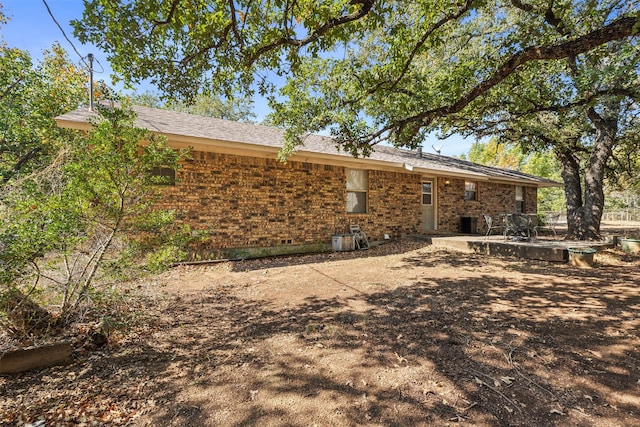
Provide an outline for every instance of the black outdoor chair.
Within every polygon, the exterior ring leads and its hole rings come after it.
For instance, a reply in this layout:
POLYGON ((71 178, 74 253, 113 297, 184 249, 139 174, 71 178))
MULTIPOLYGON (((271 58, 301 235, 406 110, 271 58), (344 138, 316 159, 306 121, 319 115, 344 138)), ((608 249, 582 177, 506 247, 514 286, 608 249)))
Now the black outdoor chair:
POLYGON ((537 231, 533 224, 531 219, 528 215, 522 214, 508 214, 504 216, 505 229, 503 234, 505 239, 510 238, 514 240, 522 240, 531 241, 533 232, 533 240, 537 240, 537 231))

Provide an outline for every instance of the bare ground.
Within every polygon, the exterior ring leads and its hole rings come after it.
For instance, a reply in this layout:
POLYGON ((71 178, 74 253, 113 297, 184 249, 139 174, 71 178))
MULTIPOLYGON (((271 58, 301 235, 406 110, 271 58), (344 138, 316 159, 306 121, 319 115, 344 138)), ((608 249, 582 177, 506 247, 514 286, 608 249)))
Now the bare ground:
POLYGON ((612 250, 596 254, 596 269, 579 269, 563 264, 481 256, 434 248, 421 243, 401 241, 359 252, 302 256, 176 268, 163 275, 129 285, 122 308, 128 311, 128 327, 115 331, 106 347, 95 349, 78 347, 73 364, 0 378, 0 424, 21 425, 47 419, 47 425, 356 426, 472 425, 477 426, 640 426, 640 258, 612 250))

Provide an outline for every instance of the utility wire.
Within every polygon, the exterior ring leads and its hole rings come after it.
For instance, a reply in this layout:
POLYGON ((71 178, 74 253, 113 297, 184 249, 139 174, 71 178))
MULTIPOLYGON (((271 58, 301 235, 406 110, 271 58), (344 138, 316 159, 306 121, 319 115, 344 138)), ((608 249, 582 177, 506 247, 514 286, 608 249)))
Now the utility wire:
POLYGON ((85 57, 82 56, 76 48, 72 41, 70 39, 66 34, 64 30, 57 20, 56 19, 51 10, 46 0, 42 0, 50 16, 54 22, 60 30, 62 34, 75 52, 80 58, 80 59, 84 65, 88 68, 89 68, 89 66, 85 60, 85 57))

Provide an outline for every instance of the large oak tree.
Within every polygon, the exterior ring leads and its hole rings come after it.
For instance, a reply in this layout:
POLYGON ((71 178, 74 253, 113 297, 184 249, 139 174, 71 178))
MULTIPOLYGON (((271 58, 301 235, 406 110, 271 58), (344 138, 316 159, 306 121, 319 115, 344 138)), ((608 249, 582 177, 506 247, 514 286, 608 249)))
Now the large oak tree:
MULTIPOLYGON (((477 135, 493 135, 506 144, 519 143, 526 152, 551 150, 558 160, 564 182, 569 238, 598 239, 604 201, 603 183, 608 169, 613 163, 612 154, 626 152, 638 139, 638 100, 640 96, 638 69, 640 50, 635 40, 617 40, 580 55, 571 56, 561 61, 537 62, 526 67, 504 80, 501 85, 485 95, 473 111, 468 110, 451 118, 453 128, 477 135)), ((567 37, 580 33, 581 29, 594 23, 604 23, 611 13, 610 5, 604 3, 581 16, 571 16, 549 8, 539 11, 543 24, 560 36, 567 37)), ((530 12, 531 6, 515 1, 517 8, 511 12, 515 17, 519 11, 530 12)), ((625 170, 618 161, 616 174, 638 172, 625 170)), ((474 20, 482 28, 482 15, 474 20)))
POLYGON ((546 125, 566 137, 565 129, 580 146, 568 143, 552 144, 563 164, 563 177, 572 196, 570 236, 597 239, 603 200, 601 174, 615 144, 618 113, 629 106, 637 80, 637 68, 633 62, 640 11, 639 1, 497 0, 425 0, 409 2, 374 0, 273 0, 258 2, 247 0, 140 0, 133 2, 86 0, 83 19, 75 23, 76 35, 83 41, 92 41, 109 53, 114 70, 132 85, 148 78, 169 95, 188 100, 200 92, 234 93, 259 91, 272 96, 273 122, 287 129, 288 144, 285 151, 294 149, 306 133, 329 129, 343 148, 355 155, 367 155, 376 143, 386 141, 398 146, 417 147, 431 131, 475 133, 485 119, 515 117, 512 113, 522 111, 528 98, 550 96, 546 106, 561 111, 546 125), (589 139, 599 147, 587 160, 595 165, 585 176, 583 197, 581 187, 581 158, 574 155, 589 139), (597 72, 619 66, 631 79, 601 85, 597 72), (582 114, 583 127, 578 128, 568 117, 582 114), (546 76, 539 88, 533 81, 546 76), (582 112, 567 106, 583 106, 582 112), (502 96, 504 108, 497 108, 502 96), (618 52, 609 63, 613 49, 618 52))

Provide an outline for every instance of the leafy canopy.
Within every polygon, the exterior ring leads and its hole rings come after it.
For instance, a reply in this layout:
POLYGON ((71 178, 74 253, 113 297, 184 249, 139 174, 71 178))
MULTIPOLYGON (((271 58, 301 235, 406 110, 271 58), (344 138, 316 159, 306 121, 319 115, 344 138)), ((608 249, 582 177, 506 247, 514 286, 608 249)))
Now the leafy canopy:
POLYGON ((130 84, 150 79, 171 96, 189 100, 202 91, 225 94, 260 92, 272 96, 272 123, 286 127, 290 150, 294 148, 302 134, 330 129, 338 143, 354 154, 368 154, 372 144, 384 141, 415 148, 429 131, 449 132, 460 126, 459 115, 477 108, 510 80, 525 79, 533 63, 552 63, 599 49, 609 41, 635 39, 639 13, 638 1, 501 1, 471 0, 451 2, 424 0, 411 2, 363 0, 313 1, 274 0, 266 2, 216 0, 180 1, 141 0, 134 2, 114 2, 107 0, 87 0, 82 20, 74 22, 76 35, 83 41, 91 41, 109 53, 113 68, 130 84), (571 33, 560 33, 548 17, 576 25, 571 33))

